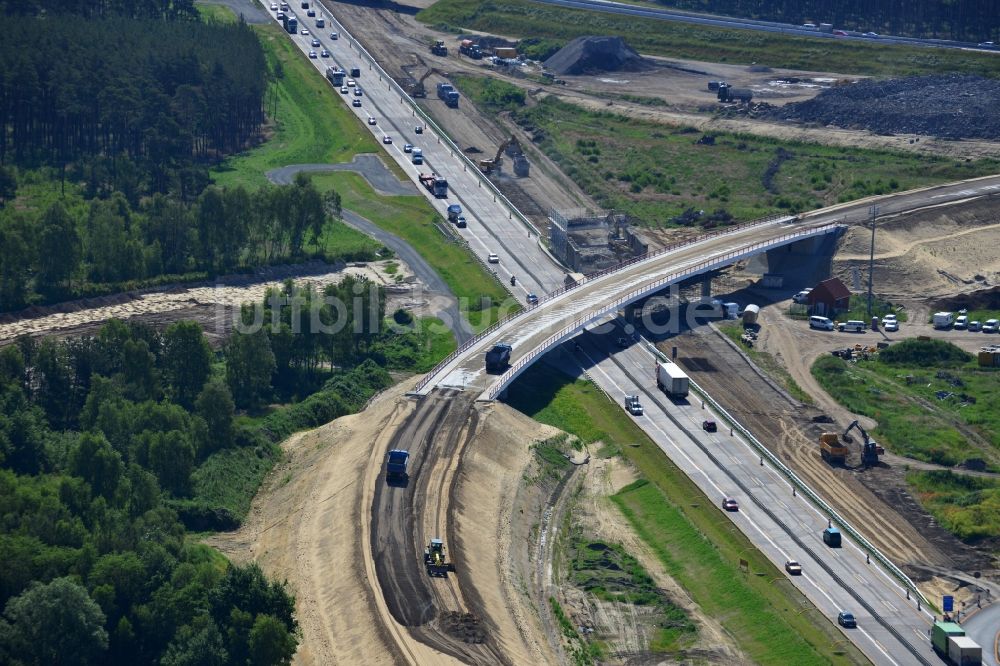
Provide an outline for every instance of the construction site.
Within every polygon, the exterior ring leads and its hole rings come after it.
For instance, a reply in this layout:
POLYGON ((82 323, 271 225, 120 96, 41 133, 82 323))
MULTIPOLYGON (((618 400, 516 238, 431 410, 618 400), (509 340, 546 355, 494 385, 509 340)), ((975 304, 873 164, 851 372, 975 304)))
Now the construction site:
MULTIPOLYGON (((293 590, 302 637, 294 664, 419 664, 666 663, 755 664, 722 610, 687 589, 682 567, 672 567, 620 510, 620 492, 648 482, 621 448, 655 447, 643 440, 608 445, 618 432, 604 421, 588 443, 500 401, 477 401, 475 392, 446 387, 418 400, 412 395, 419 377, 407 377, 372 399, 363 411, 294 435, 281 444, 283 458, 267 477, 241 529, 204 539, 235 562, 254 561, 293 590), (655 589, 654 604, 607 598, 587 576, 621 575, 623 557, 609 543, 630 556, 628 591, 655 589), (581 557, 583 548, 598 571, 574 569, 581 557), (664 635, 671 635, 669 652, 655 648, 664 635)), ((953 76, 877 83, 858 76, 674 60, 641 55, 619 37, 577 37, 543 63, 523 63, 511 36, 440 33, 413 18, 422 1, 410 5, 332 4, 326 5, 494 185, 541 231, 547 251, 572 274, 589 276, 702 232, 688 227, 638 228, 626 214, 605 209, 537 146, 536 137, 508 116, 480 110, 448 80, 455 73, 493 76, 525 90, 529 105, 549 94, 595 112, 607 111, 664 124, 842 146, 919 152, 953 158, 1000 157, 996 81, 953 76), (663 101, 655 106, 620 96, 628 89, 663 101)), ((948 595, 969 611, 1000 586, 1000 538, 960 539, 931 514, 907 479, 913 471, 948 471, 991 482, 1000 480, 996 469, 953 469, 905 457, 874 437, 878 422, 849 410, 825 390, 812 370, 819 358, 872 359, 897 339, 878 331, 821 335, 790 313, 795 291, 834 276, 861 295, 869 278, 878 297, 906 314, 905 335, 939 339, 1000 364, 983 333, 935 330, 932 312, 1000 309, 1000 232, 995 194, 944 207, 932 206, 879 218, 877 236, 867 225, 853 224, 808 260, 780 265, 780 289, 766 285, 763 276, 777 267, 745 260, 711 274, 713 296, 755 308, 742 344, 727 337, 715 323, 647 338, 766 445, 768 449, 911 577, 929 600, 948 595), (761 367, 759 352, 771 358, 782 376, 761 367), (809 398, 790 394, 786 377, 809 398)), ((21 336, 89 334, 110 317, 132 318, 159 326, 182 318, 203 322, 218 346, 230 331, 210 325, 289 276, 276 269, 202 293, 197 285, 43 308, 0 318, 0 345, 21 336)), ((288 271, 319 288, 352 274, 393 289, 387 310, 438 316, 446 297, 421 293, 415 272, 399 260, 358 265, 295 267, 288 271)), ((870 663, 830 622, 808 618, 809 600, 792 588, 767 602, 819 626, 816 642, 837 645, 840 663, 870 663)), ((596 390, 578 348, 543 361, 543 372, 620 402, 596 390)), ((548 410, 568 419, 597 418, 561 404, 548 410)), ((701 286, 690 282, 677 302, 697 302, 701 286)), ((761 578, 781 572, 761 569, 732 578, 761 578)), ((635 341, 614 333, 615 346, 625 348, 635 341)), ((996 446, 995 434, 979 436, 983 447, 996 446)), ((531 389, 522 377, 510 392, 531 389)), ((439 177, 432 173, 426 186, 432 192, 439 177)))

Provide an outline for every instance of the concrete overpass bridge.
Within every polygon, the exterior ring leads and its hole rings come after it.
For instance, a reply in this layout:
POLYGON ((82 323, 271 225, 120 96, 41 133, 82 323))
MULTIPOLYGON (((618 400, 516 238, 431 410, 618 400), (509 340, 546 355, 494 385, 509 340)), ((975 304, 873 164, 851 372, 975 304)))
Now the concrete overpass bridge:
POLYGON ((622 264, 574 285, 557 290, 540 298, 538 304, 498 322, 462 346, 427 374, 415 389, 414 394, 426 395, 436 387, 457 388, 479 392, 479 400, 494 400, 523 371, 552 348, 608 315, 630 307, 674 285, 706 275, 739 261, 840 232, 844 225, 824 219, 813 220, 782 216, 763 219, 665 248, 622 264), (484 360, 486 352, 500 341, 513 346, 510 368, 499 377, 485 373, 484 360))

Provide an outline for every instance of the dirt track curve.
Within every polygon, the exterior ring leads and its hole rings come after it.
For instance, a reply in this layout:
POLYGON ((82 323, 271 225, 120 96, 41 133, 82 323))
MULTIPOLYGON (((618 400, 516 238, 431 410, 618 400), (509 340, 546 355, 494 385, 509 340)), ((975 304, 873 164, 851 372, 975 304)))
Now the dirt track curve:
MULTIPOLYGON (((467 575, 460 573, 430 579, 423 564, 423 551, 430 538, 443 537, 448 555, 461 551, 456 542, 450 511, 456 471, 462 451, 477 430, 479 414, 472 406, 473 395, 454 391, 436 391, 421 401, 391 439, 385 450, 404 449, 410 452, 409 476, 406 482, 388 484, 382 471, 377 479, 372 507, 371 544, 377 578, 387 606, 394 619, 409 630, 418 641, 468 663, 481 664, 510 664, 497 647, 475 599, 466 597, 475 588, 460 583, 467 575)), ((455 561, 457 572, 462 572, 462 561, 455 561)))

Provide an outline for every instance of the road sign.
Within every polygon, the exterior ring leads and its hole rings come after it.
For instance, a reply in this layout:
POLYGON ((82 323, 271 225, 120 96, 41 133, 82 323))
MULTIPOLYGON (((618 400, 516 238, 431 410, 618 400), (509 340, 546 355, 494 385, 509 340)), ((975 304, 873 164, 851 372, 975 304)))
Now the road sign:
POLYGON ((949 613, 953 611, 954 603, 954 597, 950 595, 943 595, 943 612, 949 613))

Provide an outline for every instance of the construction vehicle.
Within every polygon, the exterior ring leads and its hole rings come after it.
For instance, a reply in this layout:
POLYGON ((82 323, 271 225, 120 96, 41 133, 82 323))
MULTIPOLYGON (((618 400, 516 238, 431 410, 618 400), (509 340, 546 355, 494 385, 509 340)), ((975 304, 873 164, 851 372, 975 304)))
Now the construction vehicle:
POLYGON ((966 636, 964 629, 956 623, 947 621, 934 622, 931 636, 932 646, 935 652, 948 663, 957 666, 979 666, 982 662, 982 648, 970 638, 966 636))
POLYGON ((408 451, 402 450, 390 450, 387 456, 386 463, 386 474, 387 480, 400 480, 407 478, 407 466, 409 455, 408 451))
POLYGON ((447 106, 454 108, 458 108, 459 97, 460 97, 458 92, 451 84, 441 82, 437 84, 437 94, 438 98, 445 102, 447 106))
POLYGON ((432 69, 428 69, 416 82, 412 84, 410 95, 414 98, 426 98, 426 90, 423 82, 435 71, 432 69))
POLYGON ((447 561, 443 541, 439 538, 433 538, 425 550, 424 560, 429 576, 439 576, 443 577, 455 570, 454 564, 447 561))
POLYGON ((516 59, 518 56, 517 49, 513 47, 498 47, 494 49, 494 56, 498 58, 507 59, 516 59))
POLYGON ((821 434, 819 443, 821 456, 823 460, 831 464, 844 464, 849 453, 849 449, 841 443, 837 433, 826 432, 821 434))
POLYGON ((751 90, 734 88, 725 83, 720 83, 718 89, 718 101, 726 103, 729 102, 748 104, 752 101, 753 93, 751 90))
POLYGON ((441 56, 444 57, 448 55, 448 50, 445 44, 444 40, 436 40, 434 45, 430 46, 430 50, 433 55, 441 56))
POLYGON ((448 194, 448 181, 444 178, 436 174, 432 174, 420 173, 419 180, 422 185, 437 198, 447 198, 448 194))
POLYGON ((671 362, 665 363, 657 363, 656 370, 656 379, 658 388, 662 390, 668 395, 675 398, 679 398, 686 397, 689 392, 689 378, 678 365, 671 362))
POLYGON ((847 427, 842 436, 846 442, 851 442, 852 440, 849 434, 852 429, 857 429, 863 438, 862 449, 862 465, 865 467, 878 466, 879 462, 879 456, 884 455, 884 448, 871 439, 868 434, 860 424, 858 420, 855 420, 847 427))
POLYGON ((459 52, 475 60, 483 59, 483 53, 479 45, 470 39, 465 39, 461 41, 459 48, 459 52))
POLYGON ((486 353, 485 362, 485 368, 488 373, 496 374, 504 372, 509 365, 512 349, 511 345, 504 343, 498 343, 486 353))
POLYGON ((500 171, 502 164, 504 151, 517 140, 512 136, 500 145, 494 157, 490 159, 480 160, 477 164, 483 173, 488 175, 494 171, 500 171))

